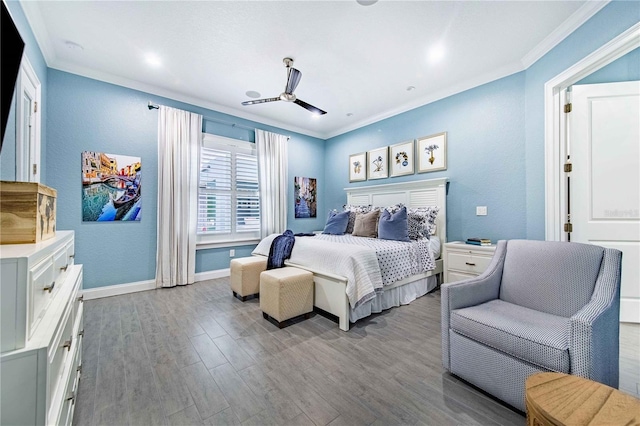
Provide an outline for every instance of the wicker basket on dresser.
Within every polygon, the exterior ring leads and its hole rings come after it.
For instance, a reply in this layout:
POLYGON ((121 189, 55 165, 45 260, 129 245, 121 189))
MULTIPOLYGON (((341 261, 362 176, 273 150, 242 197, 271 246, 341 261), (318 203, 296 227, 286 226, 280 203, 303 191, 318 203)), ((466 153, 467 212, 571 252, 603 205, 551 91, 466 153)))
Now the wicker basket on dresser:
POLYGON ((81 369, 82 338, 83 332, 82 277, 82 265, 74 265, 75 248, 73 231, 58 231, 53 238, 34 244, 0 245, 0 303, 1 315, 0 330, 1 342, 0 371, 1 377, 0 424, 61 425, 71 424, 77 387, 81 369))

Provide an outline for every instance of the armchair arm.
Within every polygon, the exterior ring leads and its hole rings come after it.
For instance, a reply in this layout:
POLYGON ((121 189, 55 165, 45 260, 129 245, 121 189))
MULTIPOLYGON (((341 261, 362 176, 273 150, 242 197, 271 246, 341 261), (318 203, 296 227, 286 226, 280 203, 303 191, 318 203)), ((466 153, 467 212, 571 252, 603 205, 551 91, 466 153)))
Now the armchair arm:
POLYGON ((569 352, 571 363, 571 374, 577 375, 603 383, 614 388, 618 388, 619 372, 619 317, 620 303, 621 261, 622 253, 614 249, 605 249, 600 270, 591 299, 584 307, 570 318, 571 331, 569 352))
POLYGON ((482 274, 477 277, 466 280, 441 285, 441 318, 442 340, 442 360, 444 368, 449 370, 450 361, 449 356, 449 333, 450 313, 452 310, 476 305, 498 298, 499 294, 507 242, 505 241, 499 241, 495 252, 491 262, 487 269, 482 274))

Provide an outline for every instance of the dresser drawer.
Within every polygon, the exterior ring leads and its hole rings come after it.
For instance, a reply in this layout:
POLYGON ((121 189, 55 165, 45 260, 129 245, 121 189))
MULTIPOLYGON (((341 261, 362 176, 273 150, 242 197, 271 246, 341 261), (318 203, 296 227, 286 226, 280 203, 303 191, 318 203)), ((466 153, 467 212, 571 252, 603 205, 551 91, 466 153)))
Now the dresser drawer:
POLYGON ((63 391, 64 387, 64 383, 61 379, 64 372, 64 366, 68 363, 74 347, 74 339, 78 338, 74 334, 74 327, 73 304, 70 300, 64 314, 61 324, 56 333, 49 349, 48 364, 48 380, 49 394, 52 400, 58 399, 57 393, 63 391))
POLYGON ((29 271, 28 290, 29 307, 28 324, 28 337, 32 336, 54 295, 55 285, 55 280, 53 258, 48 257, 34 267, 29 271))
POLYGON ((81 372, 80 368, 82 349, 82 340, 80 337, 75 345, 74 357, 68 366, 69 370, 69 374, 66 382, 60 384, 62 394, 62 398, 56 400, 60 407, 52 406, 49 413, 49 424, 62 425, 71 425, 73 418, 73 414, 77 398, 79 382, 81 372))
POLYGON ((72 239, 68 244, 67 242, 66 250, 67 258, 67 262, 70 266, 71 265, 75 263, 74 259, 75 257, 75 250, 74 239, 72 239))
POLYGON ((54 271, 54 279, 58 285, 64 278, 64 274, 67 270, 69 265, 67 251, 66 247, 64 247, 59 250, 53 255, 54 271))
POLYGON ((485 271, 491 261, 491 256, 483 256, 471 253, 457 252, 448 252, 448 268, 450 269, 473 274, 479 274, 485 271))

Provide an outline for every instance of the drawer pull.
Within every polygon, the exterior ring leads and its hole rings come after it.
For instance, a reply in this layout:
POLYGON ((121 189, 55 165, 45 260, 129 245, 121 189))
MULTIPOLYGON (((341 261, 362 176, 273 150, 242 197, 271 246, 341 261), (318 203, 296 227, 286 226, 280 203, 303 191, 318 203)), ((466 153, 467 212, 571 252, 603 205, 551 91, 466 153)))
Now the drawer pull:
POLYGON ((55 282, 56 281, 52 282, 50 286, 46 287, 43 288, 44 291, 48 291, 50 293, 52 292, 55 286, 55 282))
POLYGON ((72 391, 68 397, 67 396, 66 401, 72 401, 72 404, 76 403, 75 402, 75 392, 72 391))
POLYGON ((80 330, 78 334, 78 336, 83 336, 84 334, 84 330, 80 330))
POLYGON ((476 265, 475 263, 465 262, 466 265, 471 266, 476 266, 476 265))
POLYGON ((82 295, 78 297, 77 300, 79 302, 83 302, 83 295, 82 295))
POLYGON ((68 351, 70 351, 73 339, 72 335, 69 340, 64 342, 63 347, 63 348, 67 348, 68 351))
POLYGON ((60 267, 61 272, 62 271, 66 271, 67 270, 69 265, 68 264, 63 267, 60 267))

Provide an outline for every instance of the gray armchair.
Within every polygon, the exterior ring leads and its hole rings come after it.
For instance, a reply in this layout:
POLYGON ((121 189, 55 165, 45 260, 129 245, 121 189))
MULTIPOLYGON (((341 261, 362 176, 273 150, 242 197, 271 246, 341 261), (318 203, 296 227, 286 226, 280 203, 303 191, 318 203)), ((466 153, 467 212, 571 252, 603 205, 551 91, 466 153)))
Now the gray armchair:
POLYGON ((556 371, 588 378, 617 388, 619 371, 619 293, 621 274, 621 251, 587 244, 520 240, 499 241, 492 262, 483 274, 475 278, 443 285, 441 293, 442 315, 442 346, 443 364, 445 369, 524 412, 524 388, 526 377, 537 372, 556 371))

